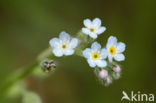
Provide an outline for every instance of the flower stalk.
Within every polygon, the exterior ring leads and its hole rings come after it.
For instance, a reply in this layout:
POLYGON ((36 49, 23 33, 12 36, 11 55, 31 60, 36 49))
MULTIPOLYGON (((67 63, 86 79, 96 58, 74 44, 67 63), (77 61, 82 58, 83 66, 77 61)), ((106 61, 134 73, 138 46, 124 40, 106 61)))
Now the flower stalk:
MULTIPOLYGON (((0 98, 3 98, 4 97, 11 86, 20 81, 25 79, 28 76, 32 74, 35 70, 36 69, 40 68, 41 66, 40 64, 44 61, 48 59, 51 61, 51 60, 55 60, 55 62, 58 58, 52 54, 51 55, 51 51, 54 49, 50 47, 49 47, 39 54, 35 62, 29 66, 17 69, 18 70, 14 72, 16 73, 11 74, 10 76, 6 78, 3 84, 3 85, 0 86, 0 98)), ((80 46, 81 48, 77 48, 75 51, 75 55, 80 56, 82 56, 82 48, 84 48, 89 44, 87 43, 91 43, 92 41, 93 40, 89 41, 85 44, 87 45, 80 46)), ((85 35, 82 33, 81 33, 77 36, 82 36, 82 39, 85 35)), ((43 70, 43 71, 47 72, 45 71, 50 72, 47 70, 43 70)))
POLYGON ((59 58, 63 56, 75 55, 86 58, 88 63, 91 68, 94 68, 94 71, 97 77, 101 82, 103 85, 107 86, 112 83, 113 79, 118 79, 120 76, 121 72, 121 68, 119 64, 116 62, 124 61, 125 59, 125 55, 124 57, 123 53, 125 50, 126 45, 125 44, 121 42, 117 42, 117 38, 113 36, 109 37, 107 42, 106 47, 102 47, 99 43, 95 41, 98 36, 103 33, 106 29, 104 26, 101 26, 101 20, 98 18, 96 18, 92 21, 88 19, 85 19, 84 22, 85 27, 81 30, 75 38, 71 38, 69 34, 65 32, 61 32, 58 38, 53 38, 49 41, 50 47, 45 50, 40 54, 39 55, 36 60, 33 64, 27 67, 23 68, 19 68, 19 70, 13 74, 8 77, 6 79, 4 84, 0 86, 0 98, 3 98, 6 94, 10 87, 14 85, 16 83, 25 79, 27 76, 32 74, 38 69, 42 70, 43 73, 48 73, 54 71, 57 65, 55 63, 58 59, 59 58))

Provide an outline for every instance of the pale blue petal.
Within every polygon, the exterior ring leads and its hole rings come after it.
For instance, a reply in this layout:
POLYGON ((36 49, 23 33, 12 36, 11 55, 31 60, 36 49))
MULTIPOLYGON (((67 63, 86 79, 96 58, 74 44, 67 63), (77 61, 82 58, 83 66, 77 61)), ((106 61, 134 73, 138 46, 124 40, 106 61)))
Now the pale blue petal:
POLYGON ((107 29, 104 27, 100 27, 97 32, 97 34, 101 34, 107 29))
POLYGON ((101 47, 101 46, 98 42, 94 42, 91 47, 92 49, 96 51, 100 51, 101 47))
POLYGON ((82 31, 83 33, 88 35, 90 32, 87 28, 82 28, 82 31))
POLYGON ((116 54, 114 57, 115 60, 118 61, 124 61, 125 60, 125 56, 122 54, 116 54))
POLYGON ((92 24, 92 23, 90 19, 85 19, 83 23, 84 23, 84 24, 88 29, 92 24))
POLYGON ((117 44, 117 50, 116 48, 117 53, 121 53, 121 52, 125 51, 125 49, 126 45, 124 43, 120 42, 117 44))
POLYGON ((105 48, 101 50, 101 55, 102 59, 104 59, 108 56, 108 52, 105 48))
POLYGON ((78 39, 76 38, 72 38, 71 42, 70 43, 70 48, 72 48, 73 49, 74 47, 75 49, 78 44, 78 39))
POLYGON ((86 58, 90 58, 91 50, 92 49, 86 48, 83 52, 83 56, 86 58))
POLYGON ((97 34, 94 33, 94 34, 90 32, 89 35, 91 37, 94 39, 98 38, 97 37, 97 34))
POLYGON ((59 36, 59 38, 63 41, 69 41, 70 39, 70 35, 69 34, 65 32, 61 32, 59 36))
POLYGON ((106 47, 107 47, 108 50, 109 46, 115 46, 116 48, 117 42, 117 38, 113 36, 110 36, 108 39, 106 47))
POLYGON ((100 67, 106 67, 107 66, 107 62, 104 60, 100 60, 96 61, 97 66, 100 67))
POLYGON ((94 61, 90 59, 88 59, 89 66, 91 67, 95 67, 96 65, 94 61))
POLYGON ((108 39, 108 43, 112 43, 111 44, 117 43, 117 38, 113 36, 110 36, 108 39))
POLYGON ((64 55, 67 55, 65 56, 70 55, 71 55, 75 52, 74 51, 73 49, 69 49, 69 50, 64 51, 64 55))
POLYGON ((53 51, 51 52, 53 52, 55 56, 59 57, 63 56, 63 52, 59 49, 53 49, 53 51))
POLYGON ((95 18, 92 23, 93 23, 93 25, 98 27, 101 26, 101 20, 99 18, 95 18))
POLYGON ((58 38, 54 38, 50 40, 49 43, 52 48, 57 48, 59 44, 59 39, 58 38))
POLYGON ((109 62, 112 62, 113 57, 109 55, 108 54, 108 58, 109 62))

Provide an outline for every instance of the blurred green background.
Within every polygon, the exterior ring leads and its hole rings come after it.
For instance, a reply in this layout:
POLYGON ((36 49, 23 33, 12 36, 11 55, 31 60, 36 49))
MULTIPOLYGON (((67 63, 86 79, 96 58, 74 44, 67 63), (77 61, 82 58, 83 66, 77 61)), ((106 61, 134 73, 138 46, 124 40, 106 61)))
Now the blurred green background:
MULTIPOLYGON (((42 80, 38 80, 28 76, 29 82, 28 89, 37 93, 41 96, 42 101, 45 103, 121 103, 122 91, 124 90, 129 93, 133 90, 135 92, 139 91, 142 93, 156 93, 156 70, 155 66, 156 58, 156 35, 156 0, 83 0, 1 0, 0 3, 0 85, 2 85, 4 79, 10 75, 19 68, 33 63, 36 59, 37 55, 49 46, 49 40, 53 37, 58 36, 61 31, 65 31, 69 33, 73 36, 83 27, 83 20, 87 18, 94 19, 92 18, 99 17, 102 21, 102 25, 106 26, 107 30, 104 34, 100 35, 97 41, 104 45, 106 44, 107 38, 111 35, 117 36, 118 40, 126 43, 126 50, 124 53, 127 59, 122 63, 122 76, 119 80, 115 81, 108 88, 101 85, 91 69, 85 59, 75 56, 71 56, 60 59, 59 65, 54 74, 47 78, 42 80)), ((13 101, 9 103, 18 103, 13 101)))

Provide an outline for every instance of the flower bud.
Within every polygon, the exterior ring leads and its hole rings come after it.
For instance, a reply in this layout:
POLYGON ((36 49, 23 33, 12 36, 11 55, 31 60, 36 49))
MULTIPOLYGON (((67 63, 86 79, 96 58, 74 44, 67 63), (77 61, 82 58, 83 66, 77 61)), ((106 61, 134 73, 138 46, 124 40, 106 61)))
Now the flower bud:
POLYGON ((112 81, 111 77, 107 77, 106 81, 105 82, 105 86, 107 86, 111 84, 112 82, 112 81))
POLYGON ((118 65, 114 67, 113 70, 115 73, 120 73, 121 69, 119 65, 118 65))
POLYGON ((105 70, 101 70, 99 73, 100 80, 101 79, 106 79, 108 75, 108 72, 105 70))

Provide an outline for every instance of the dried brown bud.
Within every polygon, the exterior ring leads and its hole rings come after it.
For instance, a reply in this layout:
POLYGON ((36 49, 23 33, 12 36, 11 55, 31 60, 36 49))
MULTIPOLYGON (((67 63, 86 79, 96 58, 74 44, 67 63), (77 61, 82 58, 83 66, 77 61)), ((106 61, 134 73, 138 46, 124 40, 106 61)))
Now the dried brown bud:
POLYGON ((45 60, 41 63, 41 67, 43 71, 48 72, 49 72, 53 71, 56 67, 56 65, 53 60, 47 60, 49 59, 45 60))

